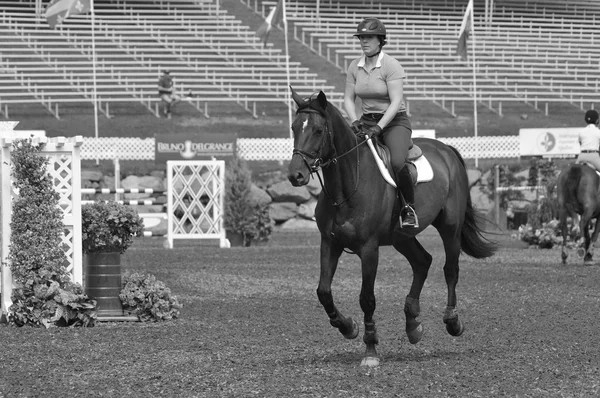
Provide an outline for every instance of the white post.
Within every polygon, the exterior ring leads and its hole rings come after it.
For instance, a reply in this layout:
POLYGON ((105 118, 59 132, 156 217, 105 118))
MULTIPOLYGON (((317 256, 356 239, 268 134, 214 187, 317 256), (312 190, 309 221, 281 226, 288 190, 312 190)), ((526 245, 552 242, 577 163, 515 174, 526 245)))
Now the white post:
MULTIPOLYGON (((95 16, 94 1, 90 0, 91 13, 92 45, 92 65, 93 87, 92 94, 94 110, 94 124, 95 138, 98 138, 99 134, 98 123, 98 112, 97 89, 96 64, 97 62, 96 58, 95 37, 95 16)), ((99 160, 100 159, 96 158, 96 164, 99 164, 99 160)))
MULTIPOLYGON (((288 90, 291 84, 290 77, 289 55, 288 36, 288 28, 286 12, 286 5, 284 0, 282 2, 282 19, 284 27, 285 54, 286 64, 286 75, 288 90)), ((292 121, 292 108, 293 104, 291 94, 288 98, 288 118, 289 122, 288 127, 290 130, 290 138, 293 138, 293 133, 291 129, 292 121)))
POLYGON ((478 167, 479 148, 478 135, 477 93, 476 81, 477 65, 476 61, 475 38, 474 11, 473 9, 470 16, 471 20, 471 30, 473 54, 472 58, 473 60, 473 104, 474 120, 475 154, 475 167, 478 167))

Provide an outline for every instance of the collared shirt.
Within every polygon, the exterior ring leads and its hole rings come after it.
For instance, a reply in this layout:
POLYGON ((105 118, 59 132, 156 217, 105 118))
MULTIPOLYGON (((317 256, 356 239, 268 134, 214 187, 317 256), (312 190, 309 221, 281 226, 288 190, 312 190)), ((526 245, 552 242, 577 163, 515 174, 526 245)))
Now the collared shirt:
POLYGON ((582 130, 579 135, 580 149, 588 151, 598 151, 600 148, 600 130, 595 124, 590 124, 582 130))
MULTIPOLYGON (((384 52, 380 52, 375 67, 370 70, 365 69, 366 56, 364 54, 359 58, 354 60, 348 68, 346 83, 355 85, 355 93, 362 101, 362 113, 384 113, 390 105, 390 100, 388 91, 387 82, 399 79, 406 79, 406 74, 403 68, 397 60, 384 52)), ((402 101, 399 112, 406 111, 406 104, 402 101)))

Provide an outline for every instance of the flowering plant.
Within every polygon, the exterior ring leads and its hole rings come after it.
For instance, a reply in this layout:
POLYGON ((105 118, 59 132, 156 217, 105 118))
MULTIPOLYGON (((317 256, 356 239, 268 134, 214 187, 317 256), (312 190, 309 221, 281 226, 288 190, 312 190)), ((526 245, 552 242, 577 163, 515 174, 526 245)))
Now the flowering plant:
MULTIPOLYGON (((536 246, 543 249, 546 248, 551 248, 555 245, 559 245, 562 244, 562 234, 560 228, 559 220, 552 220, 544 224, 539 228, 533 228, 530 224, 522 225, 518 228, 517 238, 527 243, 532 246, 536 246)), ((573 239, 573 235, 567 238, 567 247, 572 248, 576 247, 578 243, 573 239)))
POLYGON ((123 253, 131 246, 134 237, 142 235, 144 226, 143 221, 139 216, 137 211, 130 206, 113 201, 100 201, 89 204, 82 205, 82 240, 84 253, 105 253, 114 252, 123 253))
POLYGON ((147 274, 133 273, 134 274, 124 276, 120 296, 124 311, 134 314, 142 321, 155 321, 168 320, 179 317, 182 306, 178 301, 176 296, 171 295, 171 290, 162 282, 157 280, 155 276, 147 274))

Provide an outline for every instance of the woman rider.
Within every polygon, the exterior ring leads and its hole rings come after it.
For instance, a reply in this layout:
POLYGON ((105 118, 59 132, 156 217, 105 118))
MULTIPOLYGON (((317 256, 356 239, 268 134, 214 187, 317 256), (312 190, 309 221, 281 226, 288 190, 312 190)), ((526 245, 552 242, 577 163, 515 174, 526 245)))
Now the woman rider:
POLYGON ((383 23, 375 18, 367 18, 360 22, 354 35, 358 38, 364 54, 352 62, 348 68, 344 99, 344 107, 350 119, 355 121, 351 124, 355 132, 363 132, 371 137, 382 135, 384 144, 389 148, 394 176, 400 192, 406 201, 400 216, 401 227, 418 228, 418 220, 414 207, 414 188, 412 178, 406 165, 408 151, 412 144, 411 136, 412 130, 403 98, 403 83, 406 76, 404 69, 397 60, 382 51, 382 47, 386 44, 386 29, 383 23), (362 102, 362 117, 358 120, 355 103, 357 96, 362 102))

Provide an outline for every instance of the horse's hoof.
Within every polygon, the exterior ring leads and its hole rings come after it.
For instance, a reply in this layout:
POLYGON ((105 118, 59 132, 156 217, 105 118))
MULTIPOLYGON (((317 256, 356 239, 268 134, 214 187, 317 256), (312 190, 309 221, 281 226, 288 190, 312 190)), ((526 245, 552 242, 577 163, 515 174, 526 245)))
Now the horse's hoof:
POLYGON ((380 363, 378 358, 376 357, 372 357, 368 356, 368 357, 363 358, 361 362, 361 366, 374 367, 380 366, 379 365, 380 363))
POLYGON ((577 251, 577 255, 579 258, 583 258, 584 257, 586 252, 584 248, 578 248, 577 251))
POLYGON ((457 337, 463 334, 464 330, 464 327, 462 323, 458 317, 450 319, 444 320, 446 324, 446 329, 449 334, 453 336, 457 337))
POLYGON ((414 329, 406 332, 410 343, 413 344, 417 344, 422 338, 424 329, 421 323, 414 329))
POLYGON ((352 320, 352 331, 346 334, 343 334, 343 336, 347 339, 356 339, 359 333, 359 327, 356 321, 352 320))

